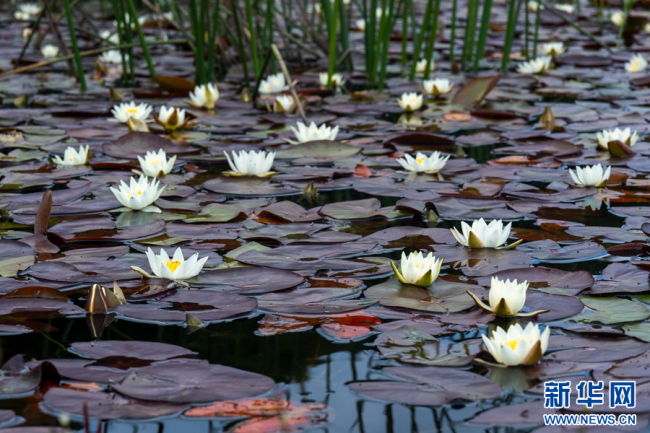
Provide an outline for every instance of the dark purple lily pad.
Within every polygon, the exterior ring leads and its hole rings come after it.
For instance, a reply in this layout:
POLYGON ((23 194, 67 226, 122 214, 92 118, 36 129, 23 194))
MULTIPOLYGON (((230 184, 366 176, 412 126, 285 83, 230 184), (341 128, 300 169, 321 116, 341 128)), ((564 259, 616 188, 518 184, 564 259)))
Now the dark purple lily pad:
POLYGON ((306 280, 301 276, 292 272, 279 269, 267 269, 256 267, 235 267, 233 268, 221 269, 204 272, 193 278, 187 281, 193 286, 209 286, 211 290, 236 291, 243 294, 259 294, 292 288, 302 283, 306 280))
POLYGON ((352 390, 364 396, 379 400, 416 406, 438 406, 458 400, 480 401, 496 397, 500 394, 501 390, 500 386, 484 377, 468 371, 435 367, 386 367, 383 372, 403 380, 396 381, 355 382, 349 385, 352 390))
POLYGON ((170 403, 195 403, 242 399, 261 394, 270 390, 275 384, 273 380, 265 376, 221 365, 213 365, 205 361, 170 360, 143 367, 130 369, 131 374, 118 384, 111 387, 125 396, 140 400, 170 403))

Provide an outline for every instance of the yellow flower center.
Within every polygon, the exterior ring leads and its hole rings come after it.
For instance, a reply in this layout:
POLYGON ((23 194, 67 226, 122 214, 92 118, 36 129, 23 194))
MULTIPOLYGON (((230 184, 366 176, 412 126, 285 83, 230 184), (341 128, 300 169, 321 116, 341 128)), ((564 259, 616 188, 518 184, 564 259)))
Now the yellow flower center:
POLYGON ((519 341, 520 340, 511 340, 504 343, 504 344, 510 347, 513 351, 515 350, 517 345, 519 341))
POLYGON ((419 157, 421 158, 417 158, 416 160, 418 164, 422 164, 426 158, 424 157, 419 157))
POLYGON ((70 162, 74 162, 74 158, 72 157, 69 158, 70 162))
POLYGON ((420 267, 420 264, 415 264, 415 267, 418 268, 420 267))
POLYGON ((158 160, 152 160, 151 163, 151 165, 159 165, 160 163, 160 161, 158 160))
POLYGON ((163 263, 172 273, 181 265, 181 262, 179 261, 174 261, 170 260, 163 263))
POLYGON ((640 61, 638 60, 634 60, 630 68, 632 72, 639 72, 641 69, 640 61))
POLYGON ((138 110, 137 108, 128 108, 127 111, 130 114, 137 114, 138 110))
POLYGON ((138 190, 137 193, 138 195, 142 195, 142 191, 140 190, 138 190))

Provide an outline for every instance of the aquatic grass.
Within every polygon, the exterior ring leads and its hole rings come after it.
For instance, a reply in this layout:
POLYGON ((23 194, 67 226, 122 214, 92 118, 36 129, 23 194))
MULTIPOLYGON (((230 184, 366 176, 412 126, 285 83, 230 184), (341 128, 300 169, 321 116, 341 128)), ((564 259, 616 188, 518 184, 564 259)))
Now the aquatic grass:
POLYGON ((456 30, 457 14, 457 6, 458 0, 452 0, 452 11, 451 26, 450 43, 449 60, 454 63, 455 51, 456 30))
POLYGON ((478 40, 476 47, 476 55, 474 59, 473 69, 475 73, 478 71, 479 63, 484 57, 485 49, 489 27, 490 19, 492 8, 492 0, 484 0, 482 17, 478 40))
POLYGON ((534 37, 533 42, 533 58, 536 58, 537 56, 538 39, 539 35, 540 20, 541 8, 539 2, 537 10, 536 8, 535 21, 534 37))
POLYGON ((434 8, 431 28, 430 35, 425 48, 425 57, 426 63, 424 75, 424 79, 429 79, 431 71, 431 67, 433 59, 433 55, 438 29, 438 21, 441 0, 435 0, 435 4, 434 8))
POLYGON ((216 49, 215 50, 217 34, 219 33, 219 24, 220 10, 221 0, 216 0, 215 3, 214 9, 212 13, 212 25, 209 32, 208 45, 208 81, 211 82, 216 80, 215 73, 216 49))
POLYGON ((254 74, 256 79, 260 74, 260 62, 258 57, 257 38, 257 32, 256 27, 254 24, 254 18, 252 5, 251 0, 245 0, 246 13, 248 25, 248 31, 250 35, 250 39, 251 57, 253 65, 254 74))
POLYGON ((461 67, 464 69, 467 64, 471 63, 473 56, 473 51, 475 40, 476 24, 477 24, 479 4, 479 0, 469 0, 466 28, 465 29, 465 37, 463 43, 463 49, 461 59, 461 67))
POLYGON ((508 7, 508 17, 505 37, 504 44, 502 61, 501 66, 502 71, 505 72, 508 68, 513 39, 514 39, 518 13, 518 9, 523 1, 519 2, 516 0, 509 0, 508 7))
POLYGON ((64 10, 65 8, 66 17, 70 33, 72 48, 77 70, 77 78, 80 84, 81 92, 85 92, 87 89, 83 68, 82 62, 77 41, 74 23, 71 11, 69 0, 63 0, 64 10))
MULTIPOLYGON (((334 0, 334 6, 333 10, 329 10, 328 30, 329 44, 329 53, 328 76, 327 87, 332 88, 332 77, 335 72, 337 56, 337 30, 338 26, 339 10, 341 6, 341 0, 334 0)), ((329 3, 330 0, 324 0, 323 3, 329 3)))
POLYGON ((250 90, 250 80, 248 72, 248 67, 246 53, 244 48, 243 39, 243 33, 241 25, 239 18, 237 5, 235 0, 231 0, 230 4, 231 6, 231 12, 235 26, 235 32, 236 45, 240 54, 246 87, 250 90))
POLYGON ((414 47, 413 60, 409 76, 409 80, 414 80, 415 76, 417 63, 421 50, 422 45, 428 28, 428 23, 430 23, 432 13, 433 5, 433 0, 427 0, 425 11, 423 18, 423 24, 420 28, 420 32, 415 43, 414 47))
MULTIPOLYGON (((386 9, 386 0, 382 0, 382 5, 383 9, 382 18, 380 22, 380 40, 377 48, 379 52, 375 58, 375 62, 378 63, 381 57, 381 64, 378 65, 380 68, 378 86, 380 89, 384 89, 388 59, 388 52, 392 30, 395 24, 393 11, 395 7, 395 0, 388 0, 388 6, 386 9)), ((373 68, 373 72, 377 70, 377 64, 373 68)))
POLYGON ((143 52, 151 77, 155 77, 156 74, 154 66, 147 44, 142 27, 138 20, 138 17, 134 2, 133 0, 125 0, 128 5, 128 9, 131 16, 131 21, 135 27, 138 35, 143 52))

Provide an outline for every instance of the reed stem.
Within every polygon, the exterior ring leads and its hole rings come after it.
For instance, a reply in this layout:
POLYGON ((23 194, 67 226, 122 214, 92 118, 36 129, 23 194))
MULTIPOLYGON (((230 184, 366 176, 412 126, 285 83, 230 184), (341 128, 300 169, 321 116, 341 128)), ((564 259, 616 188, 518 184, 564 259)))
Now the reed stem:
POLYGON ((87 87, 84 74, 82 62, 76 36, 75 27, 72 15, 70 4, 68 0, 63 0, 70 36, 74 58, 75 60, 77 71, 77 77, 79 81, 81 90, 83 92, 87 91, 87 87))

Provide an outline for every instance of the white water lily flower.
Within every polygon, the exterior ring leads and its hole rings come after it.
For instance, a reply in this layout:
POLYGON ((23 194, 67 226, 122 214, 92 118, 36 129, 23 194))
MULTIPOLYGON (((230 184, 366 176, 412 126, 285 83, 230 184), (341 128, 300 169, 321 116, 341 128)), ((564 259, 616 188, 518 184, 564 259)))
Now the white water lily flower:
POLYGON ((629 128, 621 129, 617 128, 613 130, 603 130, 602 132, 596 133, 596 137, 598 145, 605 150, 609 150, 608 143, 612 141, 620 141, 627 145, 631 147, 635 144, 639 137, 638 131, 633 131, 629 128))
POLYGON ((575 173, 571 168, 569 171, 575 185, 580 187, 589 186, 601 187, 605 186, 610 176, 611 166, 604 170, 601 164, 591 166, 587 166, 583 168, 577 166, 575 173))
POLYGON ((141 210, 145 212, 161 212, 158 208, 152 205, 160 196, 166 186, 159 189, 160 182, 154 178, 150 182, 146 176, 141 176, 137 179, 131 176, 129 186, 124 181, 120 181, 119 189, 112 187, 110 188, 120 203, 124 206, 133 210, 141 210))
POLYGON ((566 48, 562 42, 552 42, 550 43, 546 43, 541 46, 541 50, 542 54, 552 56, 556 56, 561 54, 565 52, 566 48))
POLYGON ((210 83, 206 85, 199 85, 195 87, 194 91, 189 93, 190 100, 189 104, 197 108, 214 109, 215 103, 219 98, 219 92, 217 86, 211 83, 210 83))
POLYGON ((532 12, 536 12, 538 9, 539 8, 544 9, 544 6, 539 3, 539 1, 535 0, 531 0, 527 2, 528 8, 528 10, 532 12))
POLYGON ((567 4, 557 4, 553 6, 556 9, 564 12, 568 14, 572 14, 573 13, 575 9, 573 5, 567 4))
POLYGON ((79 150, 74 149, 71 145, 67 147, 64 153, 64 157, 62 159, 57 155, 54 156, 54 161, 57 165, 66 166, 74 166, 85 165, 88 159, 89 145, 80 145, 79 150))
POLYGON ((422 153, 418 152, 415 158, 408 154, 405 154, 404 158, 397 159, 404 169, 413 172, 422 172, 432 174, 440 172, 447 162, 451 155, 449 155, 442 157, 440 151, 435 151, 428 157, 422 153))
MULTIPOLYGON (((464 246, 472 248, 497 248, 504 244, 508 239, 511 229, 511 222, 504 227, 502 220, 492 220, 488 225, 482 217, 481 219, 473 221, 472 226, 463 221, 461 223, 462 235, 456 228, 452 228, 451 232, 458 242, 464 246)), ((523 241, 520 240, 508 247, 511 248, 523 241)))
POLYGON ((547 55, 538 57, 536 59, 521 63, 517 69, 518 72, 524 74, 537 74, 542 73, 546 71, 550 68, 552 57, 547 55))
POLYGON ((186 118, 186 114, 185 110, 172 107, 168 108, 164 105, 160 107, 159 114, 157 115, 154 113, 153 115, 156 122, 157 123, 168 131, 172 131, 179 128, 183 127, 187 122, 186 118))
POLYGON ((289 113, 294 110, 296 106, 293 97, 290 95, 280 95, 275 98, 275 101, 273 106, 274 112, 279 113, 289 113))
POLYGON ((130 117, 144 122, 149 116, 153 108, 149 105, 144 103, 137 105, 132 101, 129 103, 122 103, 118 105, 115 105, 111 111, 115 119, 122 123, 127 123, 130 117))
MULTIPOLYGON (((98 59, 105 64, 122 64, 122 59, 121 52, 118 50, 108 50, 103 53, 98 59)), ((125 60, 128 61, 129 59, 128 55, 125 55, 125 60)))
POLYGON ((647 23, 644 27, 644 31, 647 33, 650 33, 650 23, 647 23))
POLYGON ((15 11, 14 14, 14 16, 16 20, 25 21, 30 20, 31 16, 31 15, 28 14, 20 11, 15 11))
POLYGON ((452 89, 454 85, 447 79, 439 79, 425 80, 423 82, 424 92, 437 97, 438 96, 449 93, 452 89))
POLYGON ((103 39, 105 39, 114 44, 119 44, 119 35, 116 33, 109 30, 103 30, 99 32, 99 36, 103 39))
POLYGON ((20 4, 18 7, 21 12, 30 15, 37 15, 41 10, 41 6, 37 4, 29 3, 23 3, 25 4, 20 4))
POLYGON ((528 365, 532 365, 539 361, 548 348, 551 327, 547 326, 544 332, 540 332, 538 325, 529 322, 524 329, 518 323, 510 326, 507 332, 499 326, 490 338, 482 334, 483 340, 490 354, 494 357, 496 361, 507 366, 528 365))
POLYGON ((518 284, 517 280, 501 280, 496 277, 492 277, 491 282, 491 287, 489 293, 489 305, 484 304, 476 295, 469 291, 467 292, 474 300, 479 307, 500 316, 521 316, 526 317, 535 316, 542 313, 548 312, 548 310, 542 310, 526 313, 519 313, 524 306, 528 287, 527 281, 518 284))
MULTIPOLYGON (((339 87, 346 81, 340 73, 334 73, 332 76, 332 85, 336 87, 339 87)), ((319 74, 319 78, 320 86, 324 88, 326 88, 328 84, 328 78, 329 74, 325 72, 326 73, 321 73, 319 74)))
POLYGON ((626 72, 640 72, 645 70, 648 66, 648 62, 646 58, 641 54, 637 54, 632 57, 629 61, 624 64, 626 72))
POLYGON ((623 11, 618 10, 611 14, 610 19, 613 24, 617 26, 622 26, 624 21, 625 15, 623 11))
POLYGON ((403 93, 401 97, 397 101, 401 108, 407 111, 415 111, 421 108, 423 104, 423 96, 414 92, 409 93, 403 93))
POLYGON ((275 172, 270 171, 275 157, 275 152, 271 152, 267 153, 263 151, 256 152, 252 151, 248 152, 242 151, 238 154, 234 150, 232 153, 232 160, 226 151, 224 152, 232 171, 227 171, 223 173, 232 176, 248 176, 267 177, 272 176, 275 172))
POLYGON ((42 55, 47 58, 52 58, 57 57, 57 56, 59 52, 59 47, 55 45, 49 44, 42 47, 41 50, 42 55))
POLYGON ((160 248, 160 254, 156 255, 151 248, 148 248, 146 255, 153 273, 158 277, 173 280, 182 280, 191 278, 199 274, 208 258, 208 257, 199 258, 199 253, 195 253, 186 260, 180 247, 176 250, 171 260, 164 249, 160 248))
MULTIPOLYGON (((420 74, 424 74, 426 71, 426 66, 427 62, 426 59, 420 59, 416 64, 416 73, 420 74)), ((433 71, 435 68, 435 62, 431 59, 431 64, 429 70, 429 71, 433 71)))
POLYGON ((291 144, 295 144, 318 140, 335 140, 339 130, 339 126, 332 128, 324 124, 319 127, 312 121, 308 128, 303 122, 297 122, 296 127, 292 126, 291 127, 297 139, 297 142, 289 141, 291 144))
POLYGON ((361 31, 365 31, 366 23, 364 19, 357 19, 355 22, 356 27, 361 31))
POLYGON ((147 176, 154 177, 168 175, 172 170, 176 159, 176 155, 168 159, 166 153, 162 148, 157 153, 152 151, 148 151, 143 159, 139 154, 138 159, 143 173, 147 176))
POLYGON ((399 271, 393 261, 390 262, 396 277, 401 282, 405 284, 412 284, 424 287, 428 287, 438 278, 444 258, 437 259, 430 252, 426 257, 420 251, 410 253, 408 257, 402 252, 399 271))
POLYGON ((27 27, 23 29, 23 39, 26 39, 32 35, 32 29, 31 29, 28 27, 27 27))
POLYGON ((269 94, 280 93, 290 89, 286 82, 284 74, 281 72, 279 72, 275 74, 268 75, 266 79, 261 80, 259 87, 259 92, 262 94, 269 94))

